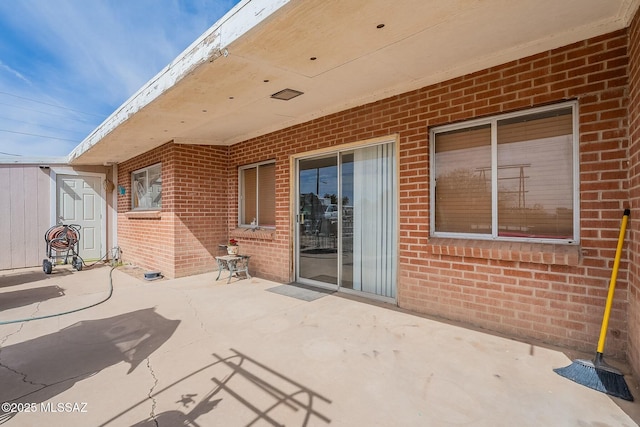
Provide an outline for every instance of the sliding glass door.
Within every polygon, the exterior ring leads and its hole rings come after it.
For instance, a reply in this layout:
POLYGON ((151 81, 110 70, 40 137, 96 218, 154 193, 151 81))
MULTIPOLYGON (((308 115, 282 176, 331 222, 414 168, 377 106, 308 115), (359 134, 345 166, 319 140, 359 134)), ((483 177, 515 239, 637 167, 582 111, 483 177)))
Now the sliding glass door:
POLYGON ((390 142, 327 154, 317 157, 299 159, 298 164, 298 184, 299 194, 297 210, 296 281, 329 288, 361 292, 395 300, 396 292, 397 237, 397 208, 395 154, 394 143, 390 142))
POLYGON ((318 285, 338 285, 338 213, 337 209, 338 185, 338 171, 337 156, 333 156, 300 160, 298 164, 298 187, 299 191, 298 210, 298 275, 299 281, 312 283, 318 285))

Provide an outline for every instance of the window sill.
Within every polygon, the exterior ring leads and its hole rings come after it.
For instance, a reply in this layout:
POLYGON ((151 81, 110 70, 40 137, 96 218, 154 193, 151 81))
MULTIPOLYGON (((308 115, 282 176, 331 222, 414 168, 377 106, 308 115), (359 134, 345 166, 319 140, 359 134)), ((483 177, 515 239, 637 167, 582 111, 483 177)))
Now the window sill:
POLYGON ((234 229, 229 233, 230 237, 238 239, 255 240, 273 240, 275 235, 275 229, 263 228, 258 229, 254 230, 250 228, 243 228, 239 227, 234 229))
POLYGON ((147 211, 129 211, 125 213, 125 217, 129 218, 130 219, 157 219, 161 218, 161 213, 163 213, 159 210, 149 210, 147 211))
POLYGON ((432 254, 507 261, 557 265, 576 266, 580 264, 580 245, 574 245, 495 241, 442 238, 431 238, 427 246, 428 250, 432 254))

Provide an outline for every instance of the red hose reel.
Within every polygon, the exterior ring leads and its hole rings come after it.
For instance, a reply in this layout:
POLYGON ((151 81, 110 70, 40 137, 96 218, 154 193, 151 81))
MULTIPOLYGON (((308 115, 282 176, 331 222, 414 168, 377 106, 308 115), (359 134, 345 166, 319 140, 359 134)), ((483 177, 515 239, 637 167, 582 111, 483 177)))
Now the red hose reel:
POLYGON ((79 248, 80 230, 81 226, 76 224, 66 225, 62 224, 51 227, 45 234, 44 237, 46 244, 46 250, 48 259, 43 259, 43 270, 46 274, 50 274, 54 265, 57 260, 61 260, 63 264, 68 264, 71 260, 71 265, 79 271, 82 269, 83 262, 79 255, 79 248))

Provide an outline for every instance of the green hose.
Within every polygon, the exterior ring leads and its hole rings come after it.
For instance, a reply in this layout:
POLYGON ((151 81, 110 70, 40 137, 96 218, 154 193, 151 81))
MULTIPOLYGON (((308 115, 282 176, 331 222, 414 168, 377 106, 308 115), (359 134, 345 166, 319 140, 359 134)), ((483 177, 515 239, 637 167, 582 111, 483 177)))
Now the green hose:
POLYGON ((43 319, 55 317, 73 313, 88 309, 94 307, 103 303, 110 299, 113 293, 113 288, 112 273, 118 266, 113 266, 109 273, 109 292, 107 296, 102 300, 87 306, 75 309, 53 314, 35 317, 14 320, 4 321, 0 321, 0 325, 5 325, 43 319))

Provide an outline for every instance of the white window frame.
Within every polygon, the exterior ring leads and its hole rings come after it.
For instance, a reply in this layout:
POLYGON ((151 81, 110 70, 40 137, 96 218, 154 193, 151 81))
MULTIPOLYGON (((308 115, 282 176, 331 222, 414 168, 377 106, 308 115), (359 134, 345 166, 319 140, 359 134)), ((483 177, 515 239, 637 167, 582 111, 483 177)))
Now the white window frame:
POLYGON ((504 114, 481 119, 476 119, 454 124, 435 127, 429 131, 430 179, 430 228, 432 237, 452 238, 482 240, 513 241, 532 243, 544 243, 578 245, 580 241, 580 196, 579 189, 580 185, 579 164, 579 116, 577 100, 548 106, 528 109, 512 113, 504 114), (572 125, 573 187, 573 239, 534 238, 512 237, 498 236, 498 188, 497 179, 498 175, 497 132, 497 124, 501 120, 567 108, 572 108, 572 125), (435 223, 436 201, 435 192, 436 186, 435 137, 439 133, 468 128, 491 124, 491 166, 492 188, 492 229, 491 234, 456 233, 450 232, 437 232, 435 223))
MULTIPOLYGON (((259 176, 260 166, 269 165, 273 164, 275 166, 276 160, 266 160, 268 161, 259 162, 242 166, 238 168, 238 227, 247 228, 258 227, 264 229, 275 229, 275 225, 268 225, 266 226, 259 223, 259 199, 260 191, 258 187, 260 181, 259 176), (257 224, 255 225, 243 223, 242 219, 244 215, 243 209, 244 205, 243 201, 244 195, 243 191, 244 185, 244 170, 256 168, 256 187, 257 191, 256 196, 256 212, 258 216, 256 217, 257 224)), ((274 186, 274 197, 276 190, 274 186)))
MULTIPOLYGON (((135 181, 134 176, 141 173, 145 172, 145 185, 147 192, 149 188, 149 171, 154 168, 160 168, 160 173, 162 177, 162 170, 161 163, 157 163, 131 172, 131 210, 136 211, 157 211, 161 210, 162 198, 160 198, 160 206, 156 207, 137 207, 134 205, 135 187, 135 181)), ((161 192, 162 190, 162 184, 161 186, 161 192)))

